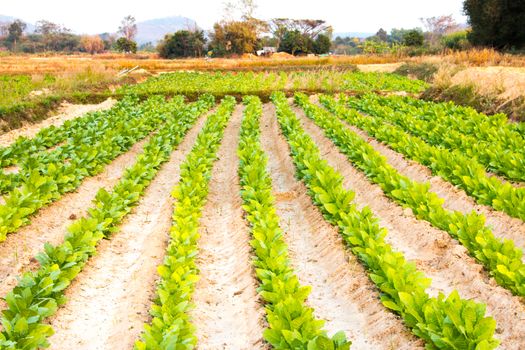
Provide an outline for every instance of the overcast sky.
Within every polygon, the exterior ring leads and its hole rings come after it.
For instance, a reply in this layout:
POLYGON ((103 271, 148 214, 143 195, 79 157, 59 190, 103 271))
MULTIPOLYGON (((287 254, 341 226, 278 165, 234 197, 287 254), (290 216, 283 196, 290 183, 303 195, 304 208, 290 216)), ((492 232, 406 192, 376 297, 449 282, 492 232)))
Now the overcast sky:
MULTIPOLYGON (((195 19, 199 26, 205 29, 211 28, 214 22, 222 18, 223 1, 201 0, 129 0, 125 1, 99 0, 80 1, 68 0, 0 0, 0 14, 13 16, 33 23, 43 18, 64 25, 78 33, 116 32, 121 19, 126 15, 131 14, 139 21, 156 18, 178 15, 195 19)), ((264 19, 279 17, 324 19, 333 26, 336 32, 376 32, 381 26, 389 31, 393 27, 398 28, 402 27, 407 28, 422 26, 418 18, 452 14, 458 22, 467 22, 462 13, 462 0, 445 0, 433 1, 411 0, 338 0, 258 0, 257 17, 264 19)))

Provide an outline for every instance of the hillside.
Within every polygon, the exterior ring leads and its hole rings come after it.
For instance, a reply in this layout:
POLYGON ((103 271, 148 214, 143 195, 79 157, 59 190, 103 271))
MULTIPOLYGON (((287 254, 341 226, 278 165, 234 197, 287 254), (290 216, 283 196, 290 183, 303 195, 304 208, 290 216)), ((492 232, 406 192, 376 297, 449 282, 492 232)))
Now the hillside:
POLYGON ((148 21, 137 22, 137 35, 136 40, 139 45, 149 42, 155 43, 163 38, 168 33, 172 33, 178 30, 191 28, 195 28, 197 25, 195 21, 189 18, 180 16, 169 17, 147 20, 148 21))
MULTIPOLYGON (((10 23, 17 19, 16 17, 8 16, 4 15, 0 15, 0 25, 10 23)), ((27 22, 22 19, 26 24, 27 26, 25 31, 26 33, 30 33, 34 32, 35 28, 34 24, 30 23, 27 22)))

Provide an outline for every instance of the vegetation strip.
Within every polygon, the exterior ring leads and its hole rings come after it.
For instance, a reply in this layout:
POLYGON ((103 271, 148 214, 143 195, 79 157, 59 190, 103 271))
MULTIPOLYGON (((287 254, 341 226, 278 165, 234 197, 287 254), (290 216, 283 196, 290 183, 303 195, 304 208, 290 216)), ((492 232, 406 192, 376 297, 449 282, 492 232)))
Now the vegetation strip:
MULTIPOLYGON (((331 139, 356 167, 365 173, 370 180, 380 186, 386 195, 402 205, 411 208, 417 218, 426 220, 437 228, 447 232, 461 243, 474 258, 481 263, 500 285, 517 295, 525 296, 525 265, 522 260, 523 251, 515 246, 512 240, 501 240, 495 237, 490 228, 485 225, 485 217, 473 211, 468 214, 448 210, 443 207, 444 200, 429 189, 429 185, 417 182, 401 174, 387 162, 385 158, 363 139, 344 125, 336 116, 310 103, 305 95, 297 95, 297 102, 305 109, 307 116, 323 129, 327 137, 331 139)), ((322 97, 322 101, 328 106, 336 106, 335 100, 326 97, 322 97)), ((346 119, 346 114, 336 113, 341 117, 346 119)))
POLYGON ((207 96, 196 103, 171 111, 166 124, 145 146, 143 153, 138 156, 135 164, 128 169, 111 193, 103 189, 98 192, 92 208, 88 210, 89 215, 75 221, 68 229, 64 242, 56 247, 46 243, 45 250, 36 257, 40 264, 39 270, 25 273, 17 285, 5 298, 8 308, 2 311, 3 316, 2 321, 3 330, 0 334, 0 349, 36 349, 48 346, 47 338, 53 334, 53 328, 44 323, 45 319, 54 314, 59 306, 65 303, 64 291, 83 268, 89 257, 95 253, 97 244, 104 238, 118 230, 118 225, 137 203, 141 195, 152 180, 163 162, 167 161, 172 151, 179 143, 200 114, 211 107, 214 98, 207 96))
POLYGON ((345 242, 370 272, 370 278, 382 292, 381 299, 384 305, 399 314, 414 334, 426 342, 429 349, 459 348, 464 349, 494 349, 499 343, 493 336, 496 324, 493 319, 485 316, 485 305, 468 300, 461 299, 456 291, 452 292, 447 299, 441 292, 437 298, 431 298, 424 290, 430 286, 430 281, 398 252, 394 252, 391 246, 384 241, 387 231, 378 225, 378 221, 367 206, 360 212, 352 202, 354 193, 343 188, 342 184, 343 178, 322 159, 318 148, 302 128, 300 122, 291 110, 284 95, 280 93, 274 93, 273 99, 277 109, 278 120, 282 130, 290 145, 292 156, 297 168, 297 174, 305 183, 313 200, 323 213, 327 221, 338 227, 345 242))
POLYGON ((109 129, 92 144, 80 144, 69 162, 59 160, 48 164, 36 162, 33 169, 28 165, 28 173, 21 182, 20 186, 12 191, 5 198, 5 204, 0 205, 0 242, 4 241, 8 233, 14 232, 20 227, 30 223, 29 216, 44 206, 60 198, 62 194, 75 190, 85 177, 95 175, 101 172, 106 164, 129 149, 132 145, 158 128, 160 124, 165 122, 170 110, 180 108, 183 98, 177 98, 167 103, 162 96, 155 96, 143 104, 141 113, 130 121, 126 116, 124 121, 113 120, 113 128, 109 129))
POLYGON ((129 95, 115 104, 111 109, 103 111, 89 112, 80 117, 68 120, 59 126, 51 126, 40 129, 34 137, 30 138, 22 136, 18 137, 13 143, 5 147, 0 147, 0 166, 1 168, 21 162, 19 158, 45 150, 64 141, 80 132, 87 127, 89 127, 94 123, 101 120, 110 120, 116 111, 129 111, 136 103, 135 99, 129 95))
POLYGON ((327 337, 326 333, 322 328, 325 321, 316 319, 313 314, 313 309, 307 306, 306 302, 311 288, 307 286, 301 286, 290 264, 288 251, 279 222, 272 193, 272 183, 267 171, 267 157, 261 147, 259 122, 262 111, 261 100, 257 97, 249 96, 244 99, 246 107, 242 124, 238 151, 239 159, 239 173, 241 184, 241 196, 244 203, 243 208, 246 213, 246 219, 250 225, 253 238, 251 244, 256 255, 254 263, 260 284, 259 293, 266 303, 268 327, 264 333, 264 338, 276 349, 350 349, 351 342, 347 341, 344 332, 338 332, 331 338, 327 337))
POLYGON ((367 95, 360 99, 349 98, 349 102, 351 106, 372 116, 398 125, 411 134, 434 146, 443 147, 452 151, 456 150, 469 158, 474 158, 490 171, 501 175, 512 181, 525 181, 525 141, 521 135, 515 133, 507 132, 504 125, 497 129, 489 127, 486 122, 473 126, 473 134, 469 135, 462 132, 461 124, 466 124, 451 111, 431 104, 426 104, 419 108, 412 105, 399 98, 384 98, 373 95, 367 95))
POLYGON ((198 252, 199 222, 208 192, 208 186, 214 162, 227 124, 235 105, 235 98, 226 96, 218 108, 216 113, 210 116, 197 138, 195 145, 181 166, 181 179, 172 194, 176 201, 173 216, 173 223, 170 234, 170 242, 167 249, 163 264, 158 267, 160 279, 157 289, 157 294, 150 312, 153 318, 150 324, 145 325, 145 329, 140 340, 135 343, 135 349, 191 349, 195 348, 197 341, 194 327, 189 317, 188 311, 192 308, 191 299, 198 277, 198 271, 195 260, 198 252))
MULTIPOLYGON (((67 162, 76 163, 72 166, 81 166, 75 162, 81 153, 90 145, 94 144, 104 138, 110 136, 118 130, 135 120, 140 119, 141 115, 147 110, 149 103, 141 105, 136 98, 125 98, 118 108, 114 108, 102 115, 92 119, 90 123, 83 124, 79 130, 72 130, 70 137, 64 144, 52 150, 41 150, 32 143, 35 139, 30 139, 21 138, 22 141, 27 140, 29 142, 23 142, 13 150, 9 148, 5 150, 8 154, 14 153, 13 151, 22 147, 22 151, 12 155, 16 160, 13 164, 18 166, 18 172, 6 172, 5 169, 0 171, 0 193, 4 194, 23 184, 32 173, 36 170, 41 174, 45 174, 50 164, 54 164, 57 168, 67 162), (24 147, 28 148, 24 151, 24 147)), ((182 103, 182 99, 180 96, 176 99, 182 103)), ((10 157, 5 160, 9 161, 10 157)))
MULTIPOLYGON (((525 188, 516 188, 510 183, 505 183, 496 177, 491 177, 486 174, 485 167, 476 160, 468 157, 456 150, 452 151, 447 149, 433 146, 416 137, 411 135, 400 127, 389 124, 380 119, 363 116, 355 110, 346 108, 342 103, 324 103, 326 107, 353 125, 364 130, 371 136, 387 144, 396 151, 430 168, 432 172, 447 181, 463 189, 466 193, 475 198, 478 203, 488 205, 497 210, 502 211, 513 217, 525 220, 525 188)), ((323 95, 320 101, 325 101, 329 98, 323 95)))

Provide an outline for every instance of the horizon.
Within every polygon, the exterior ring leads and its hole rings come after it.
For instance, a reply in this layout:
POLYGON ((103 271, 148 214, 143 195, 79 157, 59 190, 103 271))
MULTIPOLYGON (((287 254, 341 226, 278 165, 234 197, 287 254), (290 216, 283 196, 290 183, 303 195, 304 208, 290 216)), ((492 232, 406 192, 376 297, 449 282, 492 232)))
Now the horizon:
MULTIPOLYGON (((130 15, 134 16, 138 22, 173 17, 185 17, 195 21, 201 29, 210 30, 215 22, 219 21, 224 17, 223 2, 204 0, 184 4, 184 8, 178 6, 171 15, 167 14, 174 4, 165 0, 154 0, 147 3, 133 1, 127 8, 119 8, 118 3, 110 3, 110 6, 100 0, 91 0, 91 7, 83 9, 81 13, 72 9, 65 0, 57 0, 50 6, 49 2, 44 3, 39 1, 31 0, 22 3, 4 3, 1 15, 17 18, 34 25, 38 20, 47 20, 65 26, 77 34, 98 34, 106 32, 116 32, 123 17, 130 15), (55 8, 62 8, 61 12, 55 8), (96 21, 90 19, 97 17, 96 21), (157 6, 163 4, 167 6, 157 6)), ((275 0, 259 1, 255 17, 265 20, 282 17, 322 19, 332 26, 335 33, 355 32, 364 33, 376 33, 381 27, 389 32, 393 28, 406 28, 423 27, 420 18, 451 14, 458 23, 466 23, 466 18, 462 13, 462 0, 444 0, 438 3, 424 4, 420 1, 408 0, 401 0, 395 3, 387 1, 380 1, 356 4, 350 11, 333 11, 339 1, 331 0, 325 1, 325 6, 319 7, 315 1, 301 1, 299 7, 294 5, 300 1, 279 2, 275 0), (379 6, 383 11, 376 11, 379 6)), ((346 3, 345 7, 353 6, 346 3)))

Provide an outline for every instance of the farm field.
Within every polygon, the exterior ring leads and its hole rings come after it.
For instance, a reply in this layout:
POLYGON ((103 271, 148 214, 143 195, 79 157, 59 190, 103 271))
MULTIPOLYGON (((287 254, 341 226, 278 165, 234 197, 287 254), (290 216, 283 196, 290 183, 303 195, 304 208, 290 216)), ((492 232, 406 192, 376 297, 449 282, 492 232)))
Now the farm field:
MULTIPOLYGON (((525 341, 525 127, 502 114, 484 115, 469 107, 417 99, 428 84, 389 73, 357 72, 340 68, 299 71, 174 72, 155 75, 139 83, 119 86, 114 93, 118 100, 86 108, 87 113, 0 135, 0 269, 0 349, 289 349, 524 349, 525 341)), ((19 103, 33 88, 26 87, 11 95, 10 105, 19 103)))

